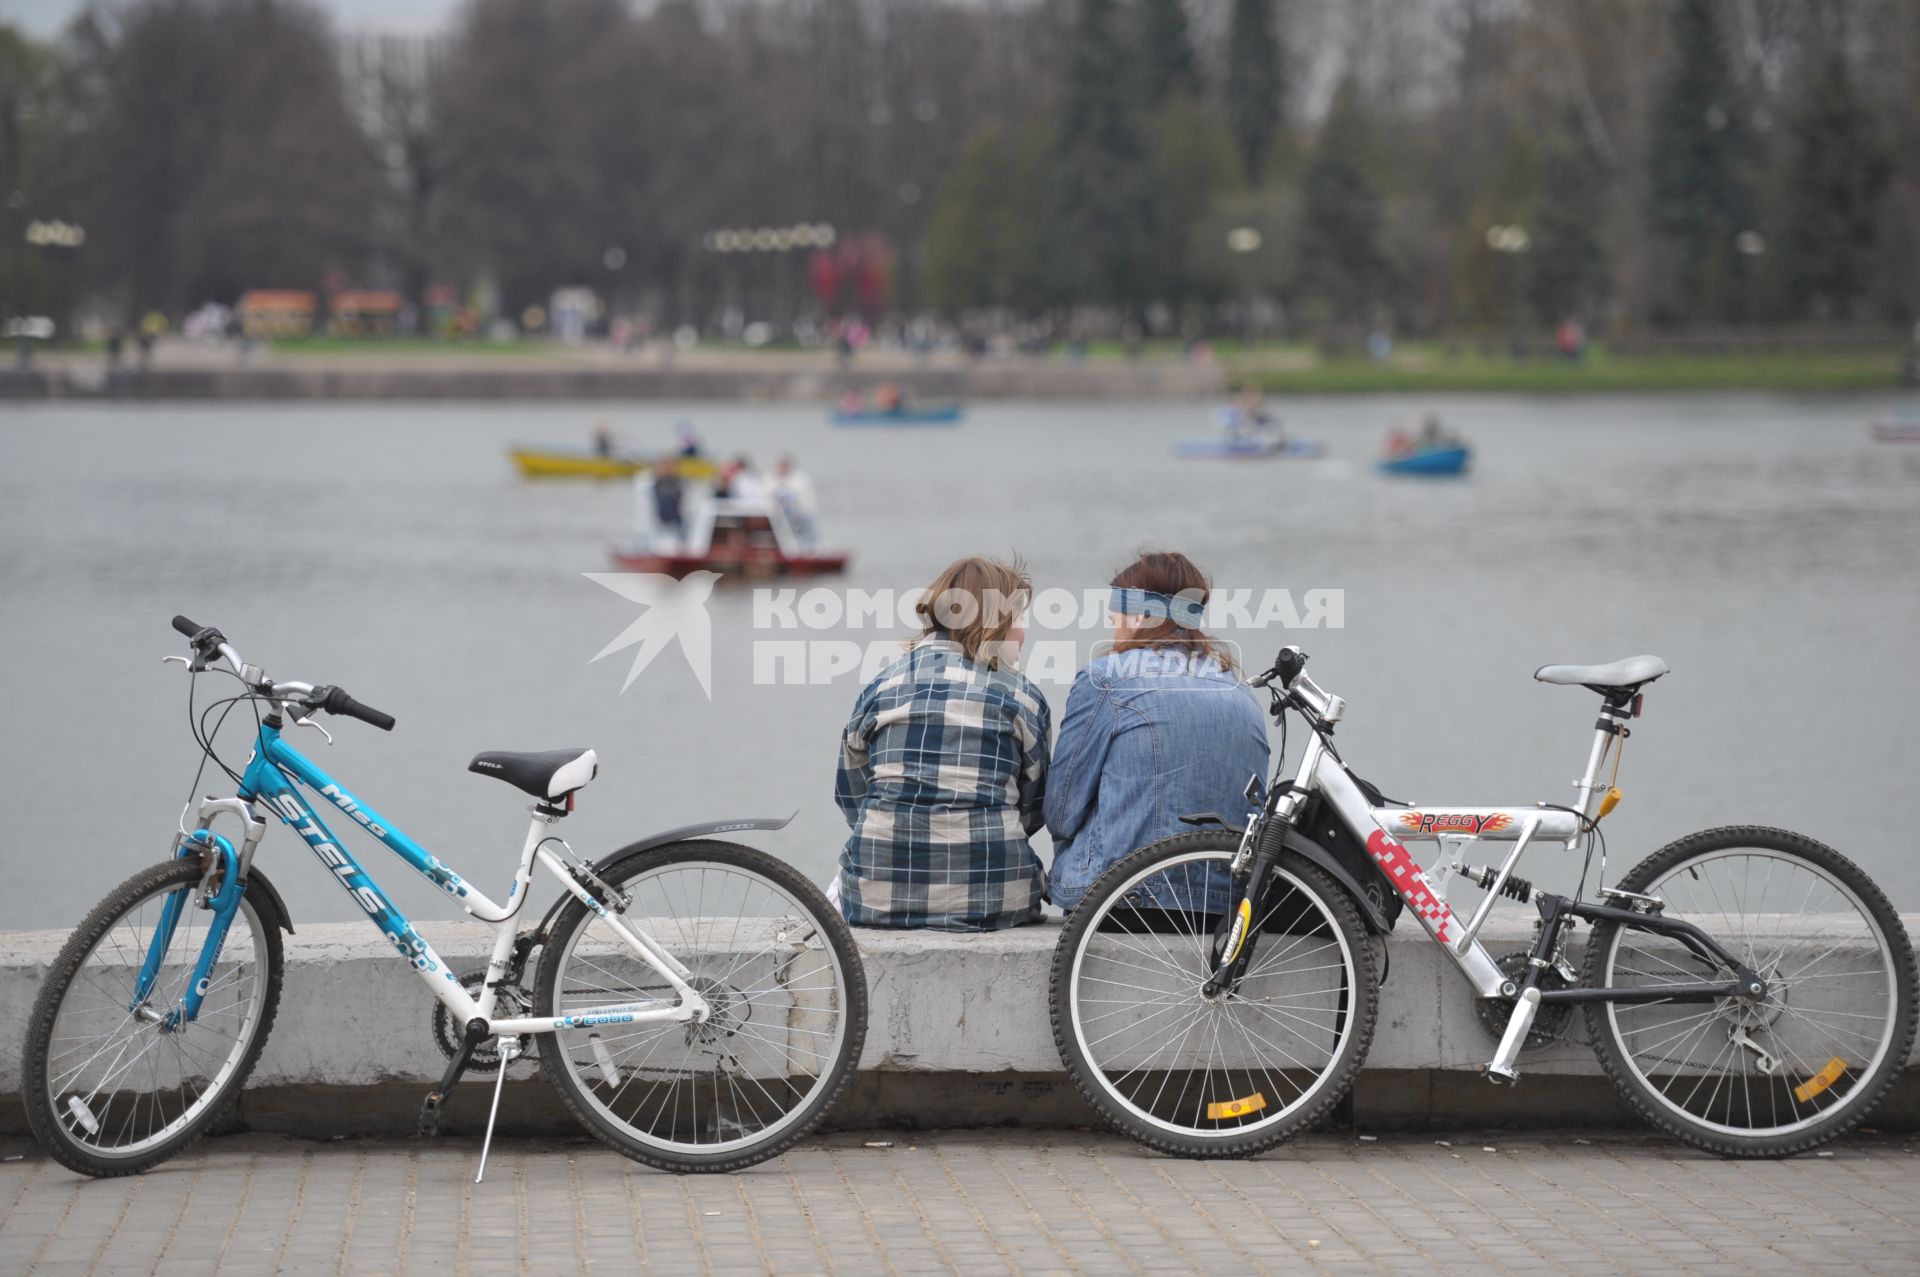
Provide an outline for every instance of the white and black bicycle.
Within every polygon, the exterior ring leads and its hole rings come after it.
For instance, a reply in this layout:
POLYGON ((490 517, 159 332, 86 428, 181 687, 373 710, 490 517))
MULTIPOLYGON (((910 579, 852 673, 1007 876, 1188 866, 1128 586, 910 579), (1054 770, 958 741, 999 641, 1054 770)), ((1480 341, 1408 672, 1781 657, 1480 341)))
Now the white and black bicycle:
POLYGON ((1648 685, 1668 671, 1657 657, 1537 670, 1540 682, 1588 687, 1602 698, 1596 732, 1574 805, 1467 807, 1392 804, 1350 771, 1332 744, 1345 704, 1304 676, 1305 655, 1289 647, 1253 685, 1269 689, 1276 721, 1297 712, 1311 732, 1292 779, 1282 777, 1285 749, 1260 808, 1244 830, 1213 816, 1188 817, 1197 829, 1137 851, 1103 874, 1068 920, 1052 966, 1052 1020, 1059 1050, 1080 1090, 1113 1125, 1161 1151, 1194 1156, 1243 1156, 1274 1145, 1324 1115, 1350 1088, 1374 1036, 1379 974, 1374 944, 1402 904, 1469 982, 1500 1042, 1485 1070, 1492 1081, 1515 1082, 1522 1048, 1559 1035, 1581 1005, 1599 1062, 1626 1101, 1654 1125, 1704 1149, 1728 1156, 1777 1156, 1813 1149, 1857 1125, 1886 1093, 1906 1061, 1915 1036, 1916 962, 1901 920, 1876 883, 1841 853, 1799 833, 1747 825, 1706 830, 1665 845, 1591 900, 1582 897, 1595 846, 1605 855, 1598 825, 1618 801, 1618 760, 1648 685), (1532 949, 1498 963, 1477 939, 1495 901, 1531 903, 1539 915, 1532 949), (1526 850, 1547 842, 1587 855, 1573 898, 1537 890, 1513 871, 1526 850), (1464 922, 1446 903, 1455 876, 1484 890, 1464 922), (1565 942, 1576 923, 1588 923, 1583 971, 1570 963, 1565 942), (1403 842, 1437 841, 1441 854, 1424 870, 1403 842), (1501 854, 1480 865, 1467 861, 1481 847, 1501 854))
POLYGON ((642 1163, 677 1171, 729 1171, 778 1155, 821 1120, 845 1084, 864 1044, 868 990, 849 927, 816 887, 786 863, 722 836, 785 826, 786 819, 732 820, 674 830, 638 841, 591 864, 576 855, 554 829, 599 767, 593 750, 479 754, 470 768, 529 794, 532 817, 505 902, 491 900, 295 749, 284 734, 330 713, 390 730, 395 720, 335 688, 270 678, 239 655, 219 631, 176 616, 173 626, 190 641, 189 671, 231 674, 238 688, 190 717, 201 751, 237 785, 233 797, 206 798, 174 842, 174 855, 119 885, 80 923, 51 966, 27 1027, 23 1066, 27 1118, 41 1146, 65 1166, 96 1177, 137 1173, 181 1152, 230 1108, 262 1052, 277 1010, 283 975, 281 931, 292 931, 288 907, 254 858, 271 813, 295 833, 434 995, 434 1033, 449 1064, 422 1107, 420 1134, 434 1134, 446 1095, 467 1070, 495 1073, 494 1115, 508 1063, 533 1052, 568 1106, 599 1139, 642 1163), (456 974, 330 830, 323 810, 358 827, 450 897, 492 934, 486 967, 456 974), (237 706, 254 719, 253 756, 240 770, 227 766, 213 751, 219 724, 237 706), (537 864, 565 890, 543 917, 526 907, 537 864))

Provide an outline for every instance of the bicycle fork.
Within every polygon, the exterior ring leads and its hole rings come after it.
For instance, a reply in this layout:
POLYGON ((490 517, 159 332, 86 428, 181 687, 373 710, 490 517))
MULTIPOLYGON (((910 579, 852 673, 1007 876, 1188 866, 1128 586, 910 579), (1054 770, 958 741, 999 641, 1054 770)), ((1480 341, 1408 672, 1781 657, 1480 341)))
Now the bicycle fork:
POLYGON ((1244 875, 1236 872, 1233 877, 1234 891, 1224 933, 1217 936, 1212 955, 1213 969, 1201 990, 1204 997, 1214 998, 1236 990, 1254 956, 1257 906, 1264 896, 1291 821, 1286 815, 1270 809, 1248 834, 1252 847, 1244 875))

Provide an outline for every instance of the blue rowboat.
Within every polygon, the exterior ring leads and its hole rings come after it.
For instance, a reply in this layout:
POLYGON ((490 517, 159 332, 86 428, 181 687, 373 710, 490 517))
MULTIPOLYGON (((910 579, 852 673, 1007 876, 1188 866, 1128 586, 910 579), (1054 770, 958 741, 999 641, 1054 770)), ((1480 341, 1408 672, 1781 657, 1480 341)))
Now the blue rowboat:
POLYGON ((1254 459, 1278 457, 1307 459, 1322 456, 1325 448, 1319 441, 1304 439, 1280 439, 1257 437, 1184 438, 1177 443, 1176 456, 1185 459, 1254 459))
POLYGON ((964 417, 964 405, 957 403, 946 403, 890 409, 864 408, 854 410, 836 408, 831 411, 831 419, 834 425, 955 425, 964 417))
POLYGON ((1464 445, 1420 450, 1384 459, 1378 464, 1382 473, 1419 476, 1452 476, 1462 474, 1468 466, 1471 450, 1464 445))

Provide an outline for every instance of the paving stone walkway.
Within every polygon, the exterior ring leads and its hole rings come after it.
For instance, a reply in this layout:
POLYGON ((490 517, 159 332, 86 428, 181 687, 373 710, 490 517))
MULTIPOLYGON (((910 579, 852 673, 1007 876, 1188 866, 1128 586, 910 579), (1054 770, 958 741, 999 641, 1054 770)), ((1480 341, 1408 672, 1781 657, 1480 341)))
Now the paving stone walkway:
POLYGON ((1477 1273, 1915 1273, 1920 1263, 1920 1142, 1891 1135, 1857 1134, 1825 1155, 1762 1163, 1720 1161, 1653 1137, 1592 1134, 1309 1136, 1251 1162, 1189 1162, 1155 1156, 1118 1137, 1074 1132, 951 1132, 923 1135, 889 1132, 820 1136, 775 1162, 732 1176, 680 1177, 652 1172, 590 1143, 504 1142, 496 1147, 485 1184, 471 1183, 479 1147, 472 1142, 304 1141, 263 1135, 206 1141, 178 1160, 139 1177, 93 1182, 71 1174, 16 1137, 0 1142, 0 1273, 420 1273, 446 1277, 498 1273, 1042 1273, 1301 1272, 1477 1273))

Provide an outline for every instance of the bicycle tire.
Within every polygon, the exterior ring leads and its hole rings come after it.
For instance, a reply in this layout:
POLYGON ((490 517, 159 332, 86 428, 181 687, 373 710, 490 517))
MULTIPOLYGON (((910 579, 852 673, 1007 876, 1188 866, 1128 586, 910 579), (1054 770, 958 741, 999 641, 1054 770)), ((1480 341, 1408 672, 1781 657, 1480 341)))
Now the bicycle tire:
MULTIPOLYGON (((841 1030, 832 1046, 834 1057, 819 1068, 817 1084, 759 1140, 714 1142, 728 1146, 705 1152, 646 1132, 621 1119, 581 1074, 597 1065, 579 1058, 578 1044, 557 1032, 541 1045, 541 1067, 576 1118, 604 1144, 643 1164, 673 1172, 725 1172, 745 1168, 779 1155, 815 1128, 842 1094, 863 1049, 867 1024, 868 998, 864 970, 850 927, 815 886, 785 862, 752 848, 714 840, 689 840, 618 855, 595 872, 616 890, 625 890, 666 869, 702 865, 759 878, 771 884, 805 915, 802 924, 820 937, 839 974, 831 995, 842 1003, 841 1030)), ((543 945, 533 1000, 543 1016, 567 1016, 559 980, 583 934, 597 917, 575 898, 562 909, 543 945)), ((748 1011, 727 1028, 727 1009, 715 1012, 713 1033, 736 1037, 749 1029, 755 1008, 769 994, 747 993, 730 984, 719 996, 748 1011)), ((685 1033, 689 1058, 701 1031, 685 1024, 667 1022, 645 1029, 660 1041, 685 1033)), ((620 1063, 606 1044, 602 1057, 620 1079, 628 1067, 637 1075, 657 1047, 649 1044, 636 1062, 620 1063)), ((655 939, 673 952, 675 937, 650 928, 655 939)), ((601 1078, 616 1101, 624 1089, 611 1079, 601 1078)), ((642 1050, 637 1043, 620 1049, 630 1060, 642 1050)), ((748 965, 734 958, 726 977, 748 965)), ((700 946, 690 941, 684 948, 688 957, 700 946)), ((797 1000, 788 1009, 789 1018, 799 1013, 797 1000)), ((714 1120, 718 1123, 720 1104, 716 1094, 714 1120)), ((672 1121, 680 1117, 677 1094, 672 1121)))
MULTIPOLYGON (((280 916, 267 892, 243 894, 236 917, 246 916, 266 965, 260 1006, 243 1031, 250 1035, 237 1052, 229 1051, 230 1065, 225 1077, 195 1101, 193 1115, 176 1131, 134 1153, 115 1155, 97 1150, 74 1138, 50 1085, 55 1028, 76 981, 95 952, 136 909, 177 889, 191 890, 201 879, 201 869, 195 860, 177 859, 150 867, 126 880, 90 911, 54 959, 30 1017, 23 1052, 23 1093, 29 1126, 37 1142, 56 1161, 74 1171, 100 1179, 142 1172, 179 1154, 213 1127, 234 1104, 259 1058, 274 1022, 283 974, 280 916)), ((158 1027, 132 1032, 162 1034, 158 1027)))
MULTIPOLYGON (((1788 1089, 1790 1124, 1744 1133, 1728 1122, 1685 1111, 1698 1082, 1679 1103, 1647 1075, 1627 1034, 1618 1003, 1589 1002, 1586 1015, 1594 1049, 1607 1076, 1629 1106, 1652 1125, 1696 1147, 1727 1157, 1780 1157, 1809 1151, 1842 1135, 1863 1120, 1893 1086, 1912 1049, 1920 987, 1914 954, 1898 915, 1877 884, 1846 856, 1818 841, 1784 829, 1728 825, 1680 838, 1648 856, 1619 881, 1623 890, 1652 894, 1688 871, 1688 883, 1714 883, 1699 871, 1733 852, 1763 853, 1777 862, 1810 866, 1814 883, 1828 883, 1836 899, 1852 905, 1878 934, 1885 971, 1841 971, 1837 977, 1856 977, 1873 997, 1885 996, 1889 1011, 1877 1054, 1864 1076, 1849 1076, 1837 1051, 1832 1058, 1844 1066, 1834 1078, 1786 1045, 1776 1045, 1780 1067, 1792 1062, 1798 1069, 1786 1079, 1762 1073, 1761 1097, 1777 1115, 1781 1090, 1795 1077, 1806 1077, 1799 1089, 1788 1089), (1828 1109, 1815 1106, 1838 1080, 1847 1088, 1828 1109), (1810 1117, 1798 1117, 1800 1098, 1809 1088, 1810 1117), (1873 988, 1884 974, 1884 990, 1873 988)), ((1783 972, 1788 948, 1796 934, 1777 924, 1764 939, 1781 941, 1770 970, 1759 970, 1771 985, 1767 1002, 1752 1005, 1725 998, 1697 1015, 1703 1027, 1647 1053, 1645 1064, 1700 1067, 1691 1041, 1697 1031, 1704 1045, 1724 1017, 1728 1034, 1765 1022, 1769 1041, 1786 1042, 1784 1034, 1775 1039, 1773 1025, 1791 1016, 1817 1026, 1827 1017, 1860 1013, 1794 1010, 1794 988, 1826 974, 1801 975, 1828 954, 1823 953, 1794 973, 1783 972)), ((1621 939, 1643 934, 1616 922, 1595 925, 1587 945, 1585 980, 1590 987, 1608 987, 1622 973, 1621 939)), ((1754 1118, 1752 1057, 1736 1045, 1727 1049, 1730 1060, 1739 1061, 1744 1111, 1754 1118)), ((1695 920, 1738 958, 1760 967, 1742 948, 1743 937, 1717 933, 1709 915, 1695 920)), ((1738 925, 1716 889, 1715 906, 1724 923, 1738 925)), ((1763 964, 1772 943, 1751 946, 1752 928, 1744 938, 1763 964)), ((1771 890, 1772 869, 1769 865, 1761 898, 1771 890)), ((1736 1118, 1730 1083, 1727 1118, 1736 1118)), ((1744 868, 1744 885, 1752 886, 1753 869, 1744 868)), ((1811 884, 1802 907, 1813 898, 1811 884)), ((1712 1096, 1701 1106, 1711 1111, 1712 1096)))
MULTIPOLYGON (((1377 1018, 1378 990, 1372 945, 1359 913, 1350 896, 1319 868, 1291 853, 1284 853, 1275 870, 1282 882, 1307 892, 1344 951, 1347 1023, 1329 1062, 1302 1093, 1273 1117, 1250 1126, 1180 1131, 1121 1095, 1088 1053, 1079 1030, 1075 1002, 1076 973, 1083 970, 1090 939, 1128 891, 1170 866, 1194 862, 1199 853, 1223 865, 1237 850, 1236 837, 1207 831, 1173 836, 1134 852, 1106 870, 1071 913, 1055 951, 1050 980, 1050 1019, 1057 1048, 1078 1091, 1111 1127, 1158 1151, 1182 1157, 1229 1158, 1250 1156, 1280 1144, 1326 1115, 1349 1091, 1369 1049, 1377 1018)), ((1194 979, 1195 991, 1207 975, 1203 949, 1192 971, 1179 974, 1194 979)), ((1185 1039, 1174 1045, 1177 1060, 1185 1039)), ((1265 1104, 1265 1086, 1258 1093, 1265 1104)))

